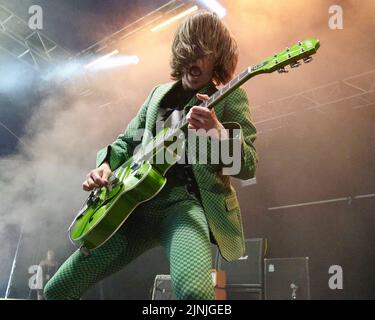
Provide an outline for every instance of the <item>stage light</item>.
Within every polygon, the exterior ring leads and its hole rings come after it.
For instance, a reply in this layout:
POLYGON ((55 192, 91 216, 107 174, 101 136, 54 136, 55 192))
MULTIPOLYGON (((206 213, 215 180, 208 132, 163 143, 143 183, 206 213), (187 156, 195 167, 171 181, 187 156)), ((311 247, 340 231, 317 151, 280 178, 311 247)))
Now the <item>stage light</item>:
MULTIPOLYGON (((75 78, 79 77, 83 75, 87 72, 94 72, 102 70, 108 70, 113 68, 120 67, 132 64, 139 64, 139 58, 134 55, 118 55, 119 51, 115 50, 109 54, 101 57, 87 64, 87 59, 83 57, 80 59, 72 60, 62 64, 58 65, 45 74, 41 76, 41 79, 47 82, 56 81, 60 81, 71 80, 75 78)), ((2 88, 1 76, 0 79, 0 93, 2 88)))
POLYGON ((223 18, 226 14, 226 10, 218 1, 214 0, 197 0, 210 10, 214 12, 221 18, 223 18))
POLYGON ((154 32, 172 23, 177 20, 182 18, 192 13, 193 12, 198 10, 198 6, 194 6, 184 11, 177 15, 167 20, 155 27, 150 30, 153 32, 154 32))
POLYGON ((73 79, 82 75, 85 71, 84 67, 87 62, 88 61, 70 60, 59 64, 49 69, 43 74, 41 75, 41 79, 46 82, 57 81, 64 81, 73 79))
POLYGON ((93 61, 86 65, 85 66, 86 69, 89 69, 98 64, 102 63, 111 57, 120 53, 119 52, 117 49, 110 53, 103 56, 93 61))
POLYGON ((26 92, 26 88, 31 88, 40 75, 36 70, 32 69, 27 65, 17 62, 19 61, 14 62, 10 59, 5 59, 1 62, 0 85, 0 94, 16 94, 20 91, 26 92))
POLYGON ((95 71, 106 70, 110 69, 124 66, 134 64, 138 64, 139 60, 138 56, 132 55, 119 55, 115 57, 107 57, 106 59, 99 62, 89 68, 89 71, 95 71))

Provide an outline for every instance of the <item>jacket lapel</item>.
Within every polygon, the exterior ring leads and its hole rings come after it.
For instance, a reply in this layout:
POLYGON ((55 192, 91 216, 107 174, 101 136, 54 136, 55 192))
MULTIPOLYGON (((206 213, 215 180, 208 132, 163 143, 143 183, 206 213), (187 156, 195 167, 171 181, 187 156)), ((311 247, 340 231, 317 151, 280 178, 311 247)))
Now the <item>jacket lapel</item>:
POLYGON ((149 103, 146 118, 145 128, 146 130, 145 134, 142 140, 142 145, 145 146, 153 137, 154 130, 156 126, 156 121, 158 113, 159 106, 161 101, 164 97, 177 83, 167 83, 157 87, 152 98, 149 103))
POLYGON ((152 98, 149 104, 146 119, 146 123, 145 125, 146 129, 152 132, 155 126, 156 118, 157 120, 158 109, 161 101, 168 92, 173 88, 175 84, 173 83, 169 83, 167 84, 161 85, 156 89, 152 98))

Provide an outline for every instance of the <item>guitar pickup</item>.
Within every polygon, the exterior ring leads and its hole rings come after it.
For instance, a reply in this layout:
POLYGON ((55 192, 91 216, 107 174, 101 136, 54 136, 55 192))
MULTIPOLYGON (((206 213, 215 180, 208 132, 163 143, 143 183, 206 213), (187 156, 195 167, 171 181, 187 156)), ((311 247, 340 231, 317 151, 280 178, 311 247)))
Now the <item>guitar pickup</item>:
POLYGON ((133 162, 130 167, 131 170, 133 171, 139 168, 139 163, 135 162, 133 162))

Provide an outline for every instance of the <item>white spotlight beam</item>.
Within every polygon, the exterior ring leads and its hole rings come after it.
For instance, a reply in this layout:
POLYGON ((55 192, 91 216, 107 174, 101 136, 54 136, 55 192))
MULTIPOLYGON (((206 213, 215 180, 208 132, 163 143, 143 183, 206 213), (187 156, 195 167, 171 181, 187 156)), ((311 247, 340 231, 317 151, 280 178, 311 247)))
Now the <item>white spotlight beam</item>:
POLYGON ((218 1, 214 0, 198 0, 199 4, 200 3, 208 9, 214 12, 221 18, 223 18, 226 14, 226 10, 218 1))
POLYGON ((192 13, 193 12, 198 10, 198 5, 197 7, 196 5, 192 7, 171 18, 165 21, 150 30, 153 32, 157 31, 162 28, 192 13))
POLYGON ((138 56, 134 55, 129 55, 131 56, 125 55, 119 55, 115 57, 108 58, 100 62, 95 64, 94 66, 90 67, 90 71, 94 71, 107 70, 120 67, 139 63, 139 59, 138 56))
POLYGON ((89 69, 98 64, 103 62, 113 56, 119 54, 119 52, 117 49, 113 51, 93 61, 86 65, 85 66, 86 69, 89 69))

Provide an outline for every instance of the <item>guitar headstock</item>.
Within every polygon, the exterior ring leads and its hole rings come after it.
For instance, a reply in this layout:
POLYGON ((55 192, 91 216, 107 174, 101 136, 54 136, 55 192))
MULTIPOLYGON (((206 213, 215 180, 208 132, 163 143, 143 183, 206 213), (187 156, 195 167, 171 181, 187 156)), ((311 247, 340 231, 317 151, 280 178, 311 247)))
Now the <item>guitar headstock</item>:
POLYGON ((291 68, 295 68, 301 65, 300 59, 305 63, 308 63, 312 61, 312 55, 316 53, 320 46, 319 39, 312 38, 301 41, 289 48, 287 48, 283 51, 265 60, 260 64, 251 68, 251 72, 264 73, 270 73, 276 71, 276 70, 280 73, 285 73, 289 72, 284 68, 289 64, 291 68))

